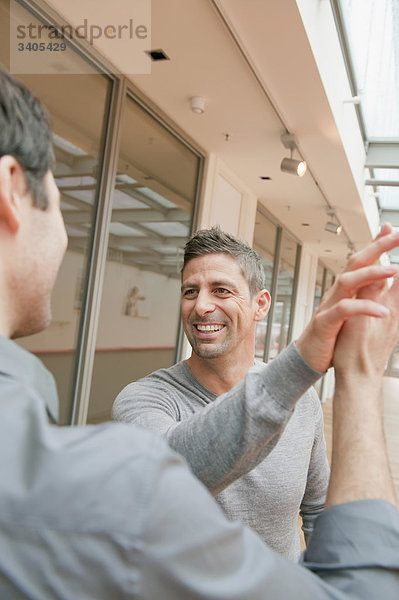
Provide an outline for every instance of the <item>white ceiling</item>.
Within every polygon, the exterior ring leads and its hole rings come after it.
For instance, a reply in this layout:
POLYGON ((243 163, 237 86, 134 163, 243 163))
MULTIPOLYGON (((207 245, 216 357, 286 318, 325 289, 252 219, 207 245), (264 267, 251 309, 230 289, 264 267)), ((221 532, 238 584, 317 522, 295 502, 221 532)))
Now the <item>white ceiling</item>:
MULTIPOLYGON (((215 153, 259 199, 262 205, 298 239, 309 244, 313 252, 336 272, 344 266, 348 252, 348 237, 358 249, 371 239, 360 196, 308 38, 296 0, 152 0, 152 49, 162 48, 170 60, 152 63, 152 74, 129 76, 130 80, 206 154, 215 153), (290 153, 281 143, 280 136, 287 130, 295 134, 303 157, 308 163, 309 171, 302 179, 280 172, 280 161, 290 153), (325 231, 327 201, 334 208, 344 228, 340 237, 325 231), (203 96, 207 105, 204 114, 196 115, 190 109, 190 97, 203 96), (261 181, 260 176, 269 176, 271 181, 261 181)), ((49 3, 67 18, 70 4, 54 0, 49 3)), ((118 14, 118 0, 112 2, 114 15, 118 14)), ((325 0, 318 0, 318 4, 330 4, 325 0)))
POLYGON ((207 152, 214 152, 234 171, 257 196, 262 204, 299 239, 312 245, 312 250, 337 271, 345 262, 348 251, 346 234, 339 237, 323 230, 326 220, 326 199, 335 209, 351 241, 358 247, 370 240, 370 234, 361 202, 335 122, 295 0, 266 1, 262 0, 224 0, 219 2, 210 0, 152 0, 152 48, 163 48, 170 60, 152 64, 152 74, 131 77, 134 83, 207 152), (296 134, 300 149, 311 170, 301 179, 280 172, 280 160, 290 152, 281 145, 280 136, 286 129, 296 134), (190 111, 189 98, 196 95, 204 96, 207 108, 202 116, 190 111), (272 181, 262 181, 259 176, 270 176, 272 181), (225 141, 225 133, 229 133, 229 142, 225 141))

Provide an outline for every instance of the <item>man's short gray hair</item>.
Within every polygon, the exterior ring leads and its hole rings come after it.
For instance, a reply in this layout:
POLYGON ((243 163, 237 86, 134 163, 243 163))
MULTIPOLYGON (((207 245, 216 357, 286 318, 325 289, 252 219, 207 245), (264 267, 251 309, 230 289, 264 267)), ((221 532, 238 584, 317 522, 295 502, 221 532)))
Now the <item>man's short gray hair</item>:
POLYGON ((185 267, 192 259, 204 256, 210 254, 216 254, 220 253, 228 255, 235 259, 238 263, 242 273, 248 284, 251 297, 258 292, 265 288, 265 275, 263 266, 259 254, 254 250, 245 242, 234 236, 221 230, 219 226, 214 227, 197 231, 188 241, 185 246, 182 273, 185 267))

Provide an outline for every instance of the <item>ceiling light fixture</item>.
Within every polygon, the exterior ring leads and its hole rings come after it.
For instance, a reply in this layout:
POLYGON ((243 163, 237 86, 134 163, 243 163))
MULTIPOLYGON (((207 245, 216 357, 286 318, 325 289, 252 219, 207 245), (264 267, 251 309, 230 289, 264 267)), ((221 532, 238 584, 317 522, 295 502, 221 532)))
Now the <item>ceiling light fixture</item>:
POLYGON ((282 160, 280 167, 281 171, 289 173, 301 177, 305 174, 307 169, 307 163, 303 160, 297 160, 293 158, 293 153, 297 146, 295 136, 288 133, 281 135, 281 141, 286 148, 290 149, 290 157, 282 160))
POLYGON ((204 98, 199 96, 196 96, 191 98, 191 109, 194 113, 199 114, 200 114, 204 113, 205 109, 205 103, 204 98))
POLYGON ((333 233, 337 235, 338 235, 341 233, 342 229, 342 225, 335 223, 331 221, 328 221, 325 226, 325 230, 333 233))
POLYGON ((305 174, 307 167, 306 162, 293 159, 294 158, 284 158, 281 163, 281 171, 296 175, 301 177, 305 174))
POLYGON ((333 210, 329 209, 327 212, 329 219, 326 224, 324 229, 329 232, 339 235, 342 231, 343 228, 336 218, 335 212, 333 210))

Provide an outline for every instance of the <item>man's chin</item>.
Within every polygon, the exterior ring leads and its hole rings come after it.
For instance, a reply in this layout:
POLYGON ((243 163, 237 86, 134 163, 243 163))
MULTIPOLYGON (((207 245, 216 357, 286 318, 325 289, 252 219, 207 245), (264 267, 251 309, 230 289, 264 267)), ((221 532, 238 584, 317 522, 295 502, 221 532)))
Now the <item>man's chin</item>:
POLYGON ((225 353, 225 348, 219 346, 205 345, 195 346, 197 347, 192 347, 193 351, 199 358, 206 359, 218 358, 225 353))

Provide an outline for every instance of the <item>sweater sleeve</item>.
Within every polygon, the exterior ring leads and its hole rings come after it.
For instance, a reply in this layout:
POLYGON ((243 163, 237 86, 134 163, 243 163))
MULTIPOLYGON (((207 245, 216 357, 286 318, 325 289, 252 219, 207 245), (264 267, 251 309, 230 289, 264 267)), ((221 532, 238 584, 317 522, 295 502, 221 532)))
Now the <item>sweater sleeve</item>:
POLYGON ((305 537, 306 544, 308 544, 317 516, 323 511, 326 497, 330 473, 330 468, 327 458, 324 428, 323 414, 320 401, 314 389, 309 391, 312 395, 313 403, 315 414, 315 432, 313 445, 310 459, 305 492, 301 503, 300 512, 302 519, 302 527, 305 537))
POLYGON ((140 557, 140 597, 144 600, 159 598, 166 600, 264 600, 268 599, 325 600, 397 600, 399 580, 399 524, 398 511, 394 506, 382 501, 362 501, 331 507, 318 518, 312 539, 300 565, 287 560, 264 545, 255 533, 241 524, 228 521, 197 480, 185 469, 175 461, 176 465, 160 472, 150 498, 147 524, 139 547, 140 557))
POLYGON ((113 410, 113 419, 134 423, 147 428, 165 437, 172 448, 185 457, 195 475, 216 495, 234 481, 251 470, 265 458, 276 445, 300 397, 322 375, 305 363, 294 342, 266 366, 254 367, 249 370, 244 380, 209 404, 183 420, 179 420, 179 410, 166 391, 145 379, 127 386, 116 399, 113 410))

